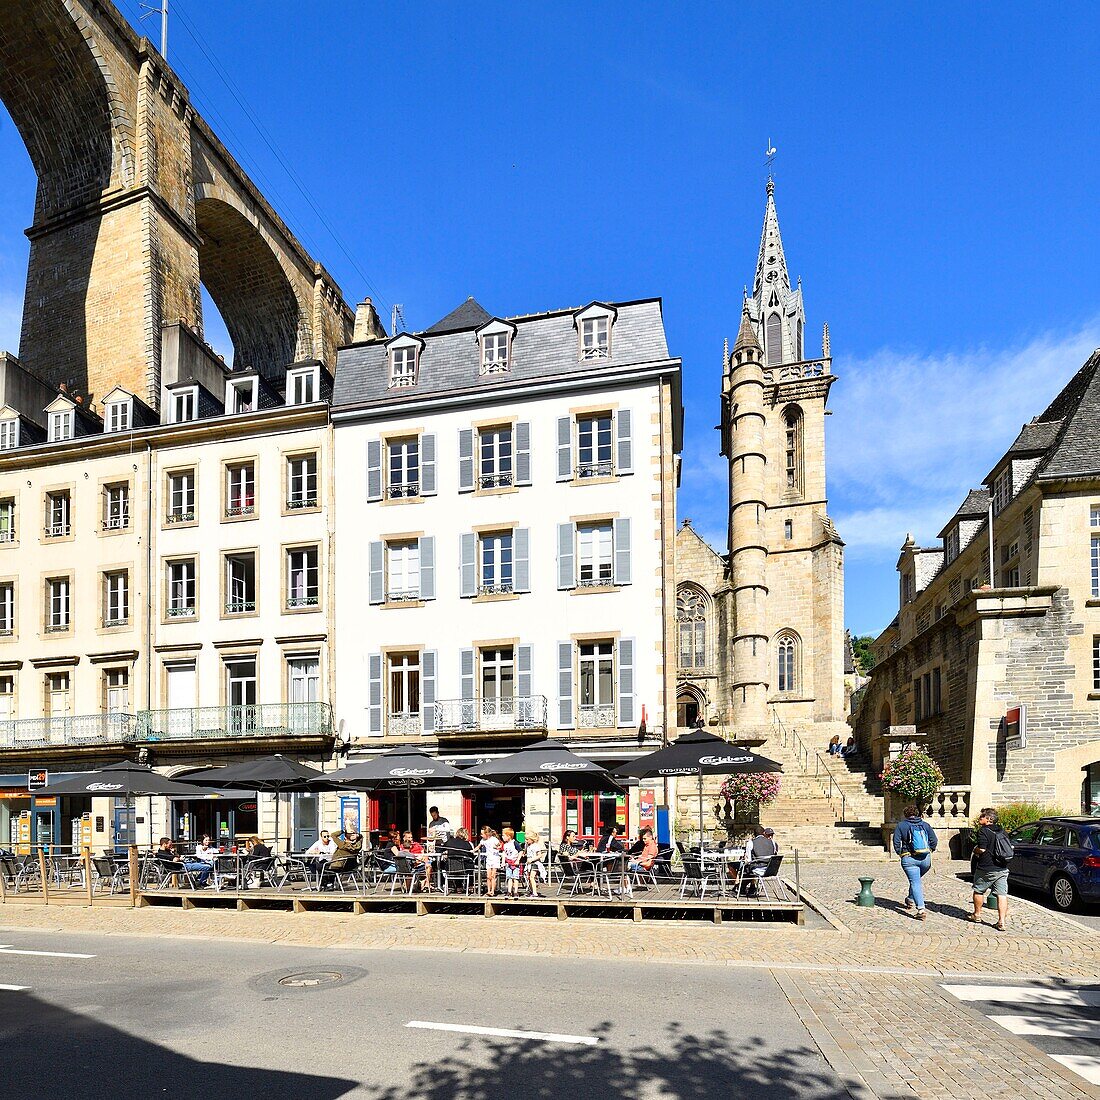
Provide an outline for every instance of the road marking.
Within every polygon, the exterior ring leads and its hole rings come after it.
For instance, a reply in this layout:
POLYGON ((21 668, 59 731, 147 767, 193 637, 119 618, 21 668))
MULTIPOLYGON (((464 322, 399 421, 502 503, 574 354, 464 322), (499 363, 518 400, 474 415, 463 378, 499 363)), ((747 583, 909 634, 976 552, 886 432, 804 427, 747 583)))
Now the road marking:
POLYGON ((1100 1086, 1100 1057, 1077 1055, 1051 1055, 1052 1059, 1067 1068, 1071 1070, 1092 1084, 1100 1086))
POLYGON ((24 991, 30 988, 26 986, 6 984, 0 984, 0 991, 24 991))
POLYGON ((91 959, 97 956, 90 954, 17 949, 9 945, 0 945, 0 953, 6 954, 45 957, 83 959, 91 959))
POLYGON ((406 1026, 412 1028, 480 1035, 595 1046, 599 1043, 598 1037, 524 1031, 482 1026, 440 1023, 421 1021, 409 1021, 406 1026))
POLYGON ((1100 990, 1081 990, 1050 988, 1035 986, 948 985, 943 985, 945 990, 961 1001, 986 1001, 1035 1005, 1067 1005, 1077 1007, 1100 1007, 1100 990))
POLYGON ((987 1017, 1015 1035, 1022 1036, 1051 1037, 1070 1039, 1100 1039, 1100 1021, 1037 1016, 991 1015, 987 1017))

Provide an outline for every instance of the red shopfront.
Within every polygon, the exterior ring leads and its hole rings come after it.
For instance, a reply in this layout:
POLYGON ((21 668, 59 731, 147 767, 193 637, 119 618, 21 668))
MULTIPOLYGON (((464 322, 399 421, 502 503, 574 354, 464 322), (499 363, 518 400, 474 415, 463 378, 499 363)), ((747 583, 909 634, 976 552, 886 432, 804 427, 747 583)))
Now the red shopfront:
POLYGON ((629 796, 624 792, 585 792, 565 790, 562 804, 562 831, 575 830, 581 840, 596 842, 605 826, 613 828, 621 835, 630 836, 629 796))

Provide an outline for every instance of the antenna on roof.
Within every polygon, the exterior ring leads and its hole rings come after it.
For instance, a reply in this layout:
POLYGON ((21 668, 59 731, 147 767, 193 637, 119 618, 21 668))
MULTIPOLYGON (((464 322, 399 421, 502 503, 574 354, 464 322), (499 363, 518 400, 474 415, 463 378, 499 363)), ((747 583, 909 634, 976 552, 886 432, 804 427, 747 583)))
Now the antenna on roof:
POLYGON ((394 304, 391 313, 391 335, 397 335, 397 333, 404 330, 405 322, 403 308, 403 304, 394 304))

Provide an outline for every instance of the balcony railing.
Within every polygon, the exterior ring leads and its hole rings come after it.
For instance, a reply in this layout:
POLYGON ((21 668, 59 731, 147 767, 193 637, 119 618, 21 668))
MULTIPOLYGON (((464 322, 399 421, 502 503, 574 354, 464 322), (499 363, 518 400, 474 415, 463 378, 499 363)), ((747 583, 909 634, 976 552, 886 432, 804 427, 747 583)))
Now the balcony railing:
POLYGON ((310 509, 314 508, 318 506, 318 497, 314 493, 313 495, 296 497, 287 500, 286 504, 287 510, 310 509))
POLYGON ((547 730, 547 700, 545 696, 533 695, 493 699, 486 698, 478 700, 443 700, 435 703, 435 729, 441 732, 464 732, 530 730, 547 730))
POLYGON ((166 517, 166 522, 168 525, 195 521, 196 516, 194 510, 187 511, 178 511, 169 513, 166 517))
POLYGON ((580 705, 578 712, 578 725, 582 728, 608 728, 616 726, 617 722, 616 708, 614 704, 607 704, 603 705, 580 705))
POLYGON ((513 581, 508 580, 495 583, 483 583, 478 586, 478 595, 500 595, 511 594, 514 590, 513 581))
POLYGON ((511 471, 506 472, 479 474, 479 487, 484 490, 498 488, 511 487, 513 484, 513 475, 511 471))
POLYGON ((13 524, 0 530, 0 543, 16 542, 16 528, 13 524))
POLYGON ((587 588, 608 587, 614 584, 614 577, 609 573, 606 575, 601 575, 585 577, 585 576, 578 577, 576 584, 577 588, 587 588))
POLYGON ((286 605, 288 609, 293 609, 319 606, 319 597, 316 595, 296 595, 287 597, 286 605))
POLYGON ((796 381, 826 377, 831 373, 831 358, 803 361, 778 366, 764 368, 765 381, 771 384, 792 381, 796 381))
POLYGON ((167 607, 167 617, 173 619, 193 618, 196 613, 196 607, 193 605, 175 605, 167 607))
POLYGON ((71 524, 68 522, 59 522, 55 523, 47 523, 44 529, 44 536, 47 538, 53 538, 68 537, 71 533, 71 524))
POLYGON ((420 485, 419 481, 409 481, 391 484, 386 487, 386 495, 389 499, 410 498, 414 498, 420 496, 420 485))
POLYGON ((605 461, 579 462, 576 467, 575 473, 576 479, 584 479, 600 477, 611 477, 614 473, 614 464, 610 459, 605 461))
POLYGON ((251 613, 256 611, 256 600, 234 600, 225 603, 224 608, 226 615, 251 613))
POLYGON ((129 528, 129 516, 128 512, 122 512, 124 513, 112 515, 103 520, 102 526, 103 530, 123 530, 129 528))
POLYGON ((255 505, 250 502, 248 503, 238 503, 228 505, 225 510, 225 514, 226 518, 231 518, 245 516, 254 514, 255 510, 255 505))
POLYGON ((418 735, 423 732, 422 718, 419 711, 413 712, 392 712, 387 715, 386 731, 389 735, 402 737, 418 735))
POLYGON ((106 744, 136 740, 137 716, 126 713, 101 713, 88 715, 70 715, 31 719, 14 719, 0 722, 0 749, 14 749, 56 746, 106 744))
POLYGON ((391 591, 387 593, 386 600, 389 603, 412 602, 416 602, 420 600, 421 596, 419 589, 407 589, 399 591, 391 591))

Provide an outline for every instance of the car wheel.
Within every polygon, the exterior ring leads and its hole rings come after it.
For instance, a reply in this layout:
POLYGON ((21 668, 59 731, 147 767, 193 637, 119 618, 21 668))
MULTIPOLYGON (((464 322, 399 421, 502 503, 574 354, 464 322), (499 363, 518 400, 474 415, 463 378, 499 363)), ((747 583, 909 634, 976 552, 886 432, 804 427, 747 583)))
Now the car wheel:
POLYGON ((1064 912, 1073 909, 1077 901, 1077 890, 1071 879, 1064 874, 1060 874, 1053 881, 1050 888, 1051 900, 1056 908, 1064 912))

